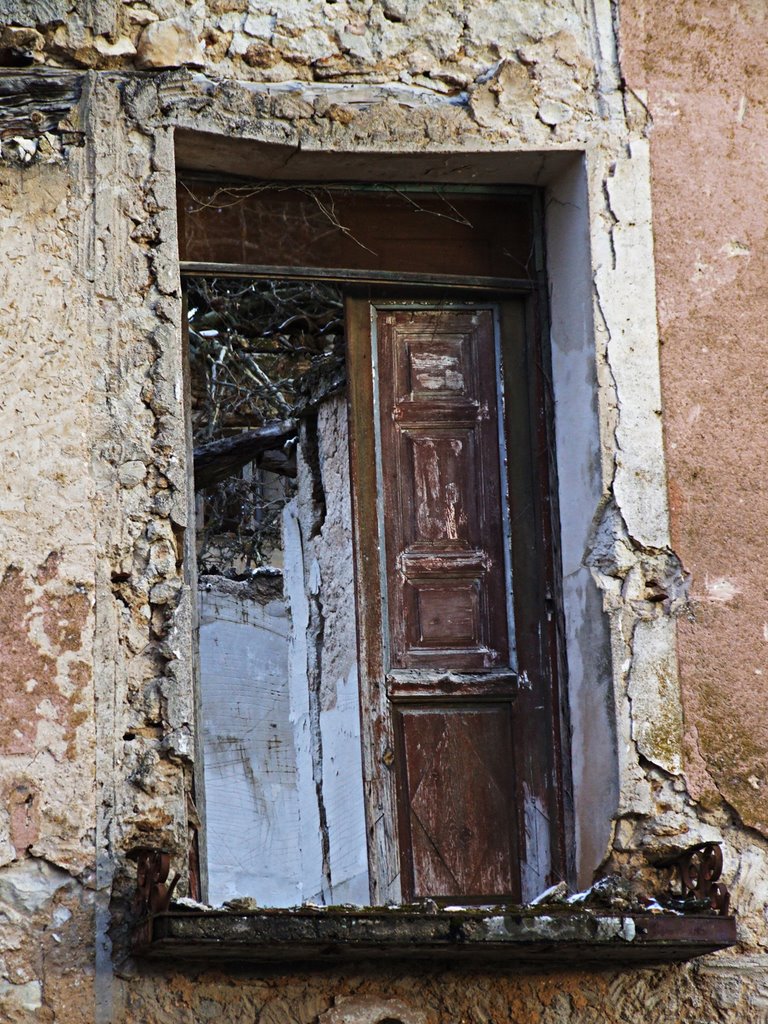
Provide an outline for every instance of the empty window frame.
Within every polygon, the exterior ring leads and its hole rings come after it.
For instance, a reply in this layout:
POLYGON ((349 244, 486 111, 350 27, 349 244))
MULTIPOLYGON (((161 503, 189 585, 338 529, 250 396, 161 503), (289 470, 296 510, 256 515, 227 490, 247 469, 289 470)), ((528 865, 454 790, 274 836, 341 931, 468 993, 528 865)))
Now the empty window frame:
MULTIPOLYGON (((564 729, 556 518, 547 363, 539 198, 535 190, 443 189, 241 185, 188 181, 180 192, 181 265, 186 273, 249 274, 252 280, 333 281, 344 297, 355 582, 345 606, 357 637, 362 779, 341 779, 337 796, 361 794, 368 862, 364 886, 371 904, 427 898, 463 903, 530 899, 550 883, 569 874, 568 771, 562 748, 564 729)), ((260 902, 361 901, 362 880, 334 887, 328 826, 320 796, 314 847, 322 883, 307 881, 273 899, 254 892, 260 902)))

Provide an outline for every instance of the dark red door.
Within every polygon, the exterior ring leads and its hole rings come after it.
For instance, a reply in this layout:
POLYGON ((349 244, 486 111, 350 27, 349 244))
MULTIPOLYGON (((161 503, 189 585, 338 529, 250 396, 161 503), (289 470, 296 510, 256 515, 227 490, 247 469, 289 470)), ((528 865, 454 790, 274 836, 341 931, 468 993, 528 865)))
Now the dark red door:
POLYGON ((519 897, 515 775, 512 736, 509 539, 502 471, 504 441, 500 429, 500 391, 494 307, 378 308, 375 323, 379 419, 379 482, 384 540, 385 648, 386 672, 396 736, 402 878, 405 898, 433 897, 464 900, 519 897))

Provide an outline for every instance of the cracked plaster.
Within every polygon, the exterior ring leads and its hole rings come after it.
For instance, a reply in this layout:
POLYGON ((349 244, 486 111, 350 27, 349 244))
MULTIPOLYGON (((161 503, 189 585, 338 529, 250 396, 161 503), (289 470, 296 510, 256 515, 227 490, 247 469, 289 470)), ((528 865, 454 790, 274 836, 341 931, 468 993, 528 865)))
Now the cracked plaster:
MULTIPOLYGON (((91 985, 90 940, 96 931, 100 979, 93 990, 100 1021, 151 1010, 158 1022, 179 1020, 179 998, 198 1016, 221 1004, 222 981, 146 976, 129 991, 110 979, 109 904, 132 884, 122 854, 136 842, 156 842, 183 856, 188 840, 187 808, 195 715, 189 674, 190 598, 179 563, 186 512, 178 273, 175 266, 173 126, 284 146, 286 155, 302 152, 463 154, 469 161, 492 150, 509 154, 583 149, 593 284, 582 322, 594 323, 598 445, 590 485, 596 526, 572 565, 588 604, 587 571, 610 619, 613 717, 617 724, 617 816, 602 853, 608 863, 643 873, 636 852, 722 835, 726 840, 726 875, 744 912, 742 936, 753 949, 766 943, 764 905, 754 893, 768 873, 765 841, 744 826, 720 793, 765 829, 727 770, 706 701, 719 705, 714 681, 698 685, 701 626, 711 631, 739 609, 704 607, 694 585, 697 624, 682 619, 690 794, 684 779, 673 618, 689 607, 682 562, 702 580, 706 539, 696 539, 690 508, 714 500, 691 476, 694 455, 673 456, 673 533, 684 558, 674 555, 669 538, 661 426, 649 185, 654 167, 643 88, 657 84, 653 62, 630 64, 638 90, 622 89, 609 4, 492 5, 485 23, 453 3, 436 15, 430 4, 284 4, 273 24, 233 1, 196 4, 190 13, 205 52, 203 71, 135 75, 133 52, 146 25, 176 16, 176 3, 89 3, 77 17, 46 0, 14 6, 13 22, 39 28, 34 54, 50 67, 90 68, 69 137, 26 131, 3 143, 0 194, 3 316, 11 331, 2 394, 19 427, 2 445, 13 483, 0 500, 0 538, 29 582, 54 550, 62 552, 56 580, 31 583, 28 641, 55 664, 54 687, 69 698, 67 634, 43 629, 45 587, 60 601, 83 585, 89 598, 78 651, 93 670, 82 682, 96 710, 73 727, 79 759, 64 758, 55 700, 38 707, 33 756, 9 750, 2 776, 41 791, 42 824, 7 796, 3 871, 16 871, 26 857, 44 856, 74 878, 72 925, 85 988, 91 985)), ((667 1019, 700 1015, 711 984, 725 1019, 744 1020, 768 998, 758 959, 738 985, 730 974, 680 968, 643 980, 630 973, 592 981, 560 979, 557 995, 544 981, 418 983, 421 996, 444 1019, 459 1019, 471 1004, 477 1020, 512 1020, 518 1006, 534 1007, 539 1021, 587 1020, 594 1005, 608 1021, 617 1006, 667 1019)), ((20 953, 40 918, 8 927, 0 999, 9 1020, 44 1019, 74 1021, 75 975, 57 959, 53 938, 37 960, 20 953)), ((261 980, 241 986, 237 1005, 265 1022, 313 1021, 331 1005, 323 982, 293 979, 281 988, 261 980)), ((664 80, 651 112, 659 123, 657 174, 669 173, 676 110, 693 117, 694 100, 676 98, 677 82, 664 80)), ((663 330, 674 339, 683 315, 669 289, 689 287, 676 271, 674 244, 661 248, 663 330)), ((696 265, 727 266, 724 282, 757 270, 741 236, 696 265)), ((695 270, 703 302, 719 300, 717 274, 695 270)), ((665 358, 671 397, 684 395, 679 361, 665 358)), ((381 984, 364 974, 337 984, 365 994, 381 984)), ((741 119, 762 117, 761 103, 750 96, 741 119)), ((662 189, 655 208, 666 213, 674 192, 662 189)), ((117 903, 112 921, 119 947, 122 912, 117 903)), ((669 415, 673 438, 681 438, 674 404, 669 415)), ((225 1019, 241 1019, 233 1002, 225 1019)), ((413 979, 398 980, 406 996, 413 979)))

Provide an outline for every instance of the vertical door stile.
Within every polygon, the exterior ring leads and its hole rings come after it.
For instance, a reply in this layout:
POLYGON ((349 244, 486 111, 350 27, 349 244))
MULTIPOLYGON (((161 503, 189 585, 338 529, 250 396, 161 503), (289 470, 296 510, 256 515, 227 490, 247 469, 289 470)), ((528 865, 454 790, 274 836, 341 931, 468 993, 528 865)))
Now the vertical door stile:
POLYGON ((374 420, 374 383, 371 308, 366 299, 348 295, 346 301, 348 392, 350 427, 350 456, 359 658, 361 731, 371 904, 399 903, 402 897, 399 857, 398 813, 394 764, 394 736, 385 687, 382 605, 383 595, 380 568, 381 540, 378 527, 378 493, 374 420))

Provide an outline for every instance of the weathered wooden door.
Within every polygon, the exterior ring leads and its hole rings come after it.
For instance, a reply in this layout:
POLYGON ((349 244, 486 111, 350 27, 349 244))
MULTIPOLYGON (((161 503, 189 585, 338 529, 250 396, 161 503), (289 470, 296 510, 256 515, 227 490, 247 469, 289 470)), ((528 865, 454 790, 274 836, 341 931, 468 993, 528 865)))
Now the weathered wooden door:
MULTIPOLYGON (((398 866, 390 850, 382 852, 394 879, 399 867, 400 895, 406 900, 428 897, 450 900, 520 899, 518 780, 516 771, 514 714, 517 691, 513 613, 509 505, 506 492, 506 446, 497 308, 492 305, 376 305, 351 303, 350 331, 358 327, 370 340, 373 438, 361 439, 359 417, 353 466, 365 448, 376 464, 357 484, 375 489, 377 524, 360 525, 359 568, 365 592, 363 666, 368 674, 372 796, 379 801, 384 817, 396 811, 391 835, 379 839, 380 851, 397 836, 398 866), (389 795, 381 764, 385 765, 397 795, 389 795), (369 613, 378 598, 382 612, 369 613)), ((353 411, 366 389, 367 382, 353 379, 353 411)), ((367 497, 358 495, 358 513, 367 497)), ((364 361, 354 371, 367 373, 364 361)))
POLYGON ((503 515, 497 365, 493 309, 401 309, 377 311, 376 330, 384 549, 383 575, 387 606, 388 678, 396 738, 396 764, 400 805, 402 867, 406 893, 412 897, 439 896, 467 899, 517 894, 515 799, 509 700, 475 699, 468 675, 480 673, 486 686, 509 681, 511 647, 507 606, 510 591, 503 515), (447 673, 454 677, 450 695, 441 680, 447 673), (397 699, 405 683, 409 700, 397 699))

